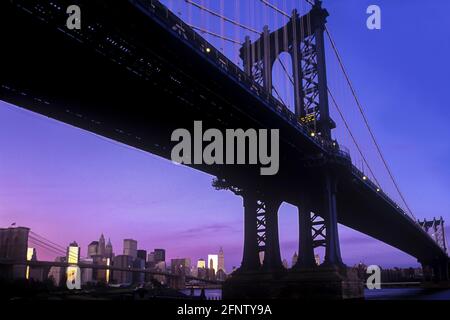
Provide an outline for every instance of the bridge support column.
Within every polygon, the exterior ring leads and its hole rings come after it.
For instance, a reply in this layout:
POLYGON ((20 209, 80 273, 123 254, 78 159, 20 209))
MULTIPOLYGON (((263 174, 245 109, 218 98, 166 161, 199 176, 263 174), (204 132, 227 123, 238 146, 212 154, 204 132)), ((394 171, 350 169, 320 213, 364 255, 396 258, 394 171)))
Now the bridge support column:
POLYGON ((256 271, 260 269, 261 265, 260 266, 257 226, 257 197, 256 192, 247 191, 243 193, 244 216, 244 240, 243 257, 240 269, 242 271, 256 271))
POLYGON ((433 281, 438 282, 448 282, 449 280, 448 267, 448 262, 447 260, 439 259, 434 262, 432 266, 433 274, 433 281))
POLYGON ((266 200, 265 205, 266 237, 263 266, 263 270, 268 271, 278 271, 283 269, 281 258, 279 241, 278 220, 278 210, 280 206, 280 202, 276 200, 266 200))
POLYGON ((325 187, 324 208, 323 217, 325 221, 326 229, 326 250, 324 262, 323 266, 330 267, 332 266, 337 267, 345 267, 342 261, 338 233, 337 210, 336 196, 337 188, 337 179, 332 173, 325 175, 325 187))
POLYGON ((446 289, 450 288, 450 268, 449 270, 450 264, 448 259, 437 259, 433 261, 421 262, 422 266, 423 274, 423 281, 422 286, 426 288, 437 289, 446 289))

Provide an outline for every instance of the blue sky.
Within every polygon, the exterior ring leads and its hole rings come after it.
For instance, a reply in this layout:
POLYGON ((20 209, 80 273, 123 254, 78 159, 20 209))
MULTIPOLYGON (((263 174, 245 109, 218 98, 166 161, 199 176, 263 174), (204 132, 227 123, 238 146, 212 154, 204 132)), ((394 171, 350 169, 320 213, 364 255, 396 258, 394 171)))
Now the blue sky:
MULTIPOLYGON (((190 257, 195 260, 224 247, 227 269, 240 264, 242 249, 242 200, 228 192, 217 192, 211 186, 212 177, 55 121, 19 108, 0 102, 0 226, 7 226, 15 222, 64 245, 76 239, 82 246, 82 253, 86 253, 86 245, 103 233, 112 240, 116 253, 122 250, 122 239, 133 237, 142 249, 166 248, 168 257, 190 257)), ((428 2, 416 0, 402 1, 328 0, 323 3, 330 13, 328 24, 384 153, 414 214, 420 219, 443 215, 450 223, 450 169, 450 140, 448 97, 450 66, 448 59, 450 55, 450 2, 443 0, 428 2), (366 28, 366 8, 371 4, 378 4, 382 11, 382 30, 371 31, 366 28)), ((328 62, 329 85, 337 97, 384 190, 399 200, 377 155, 334 58, 329 51, 328 62)), ((341 241, 344 260, 350 265, 362 260, 367 264, 398 265, 415 265, 415 259, 347 228, 341 228, 341 241)), ((242 22, 260 30, 266 22, 273 28, 283 23, 283 17, 271 17, 259 1, 241 1, 239 7, 234 0, 224 2, 224 13, 235 18, 237 13, 242 22)), ((212 18, 201 17, 195 8, 188 9, 183 0, 166 0, 167 4, 191 23, 242 40, 246 33, 232 29, 212 18)), ((283 257, 289 260, 297 247, 296 213, 293 207, 284 204, 280 213, 280 233, 283 257)), ((336 114, 333 115, 338 125, 335 135, 343 144, 351 148, 355 163, 361 163, 336 114)), ((288 12, 296 5, 303 12, 307 7, 303 0, 271 1, 288 12)), ((216 47, 223 47, 226 54, 236 61, 238 47, 207 37, 216 47)), ((286 96, 290 94, 283 75, 276 73, 276 80, 286 96)), ((202 0, 205 5, 220 10, 220 1, 202 0)), ((50 257, 48 253, 38 249, 38 257, 50 257)))

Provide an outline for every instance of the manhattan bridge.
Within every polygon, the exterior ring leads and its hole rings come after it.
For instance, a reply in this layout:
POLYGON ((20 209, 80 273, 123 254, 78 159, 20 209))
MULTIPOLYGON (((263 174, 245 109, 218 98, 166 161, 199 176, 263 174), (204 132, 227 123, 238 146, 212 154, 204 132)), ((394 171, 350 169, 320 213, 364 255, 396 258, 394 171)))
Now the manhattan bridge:
POLYGON ((257 167, 250 165, 234 166, 195 164, 189 166, 215 177, 213 185, 216 189, 230 191, 243 200, 244 238, 242 264, 223 285, 223 298, 258 297, 298 297, 313 296, 345 298, 363 297, 362 284, 346 267, 341 257, 338 230, 339 223, 377 239, 416 258, 422 265, 428 281, 449 283, 449 261, 445 240, 443 219, 421 220, 414 216, 393 175, 368 120, 327 23, 331 16, 318 0, 296 0, 293 7, 276 0, 222 1, 182 0, 173 1, 143 0, 98 1, 86 0, 2 0, 2 29, 15 31, 4 33, 2 41, 8 47, 1 62, 0 97, 4 101, 170 160, 173 144, 169 136, 176 128, 190 128, 195 120, 202 120, 205 128, 280 129, 280 172, 273 176, 261 176, 257 167), (345 115, 347 106, 340 101, 327 79, 339 73, 348 90, 396 194, 397 203, 381 185, 345 115), (283 267, 280 254, 278 211, 283 202, 298 207, 299 251, 298 263, 288 270, 283 267), (67 8, 75 4, 81 8, 81 29, 66 28, 67 8), (355 164, 349 152, 333 134, 339 129, 345 134, 362 165, 355 164), (325 253, 324 262, 317 267, 313 251, 322 247, 325 253))

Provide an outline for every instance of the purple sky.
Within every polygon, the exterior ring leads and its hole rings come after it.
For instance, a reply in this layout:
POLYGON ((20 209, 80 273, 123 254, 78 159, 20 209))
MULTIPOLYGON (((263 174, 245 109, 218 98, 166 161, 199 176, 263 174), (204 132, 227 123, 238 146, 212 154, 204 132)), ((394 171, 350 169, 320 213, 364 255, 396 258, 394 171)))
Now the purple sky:
MULTIPOLYGON (((212 177, 64 124, 4 103, 0 101, 0 227, 7 227, 14 221, 62 245, 75 240, 81 244, 83 255, 89 242, 98 239, 101 232, 111 238, 116 254, 121 252, 123 238, 135 238, 142 249, 166 248, 168 258, 180 257, 203 258, 223 247, 227 269, 240 263, 242 248, 242 201, 230 192, 216 191, 211 187, 212 177)), ((450 113, 447 102, 450 47, 450 23, 446 16, 450 9, 450 3, 444 0, 431 3, 412 0, 406 6, 402 0, 376 1, 382 8, 383 20, 382 31, 369 31, 365 26, 365 8, 374 1, 348 0, 344 1, 324 1, 330 12, 329 25, 385 154, 415 215, 420 219, 443 215, 450 224, 450 193, 448 164, 450 160, 449 127, 450 113)), ((415 265, 415 259, 379 242, 346 228, 341 228, 341 245, 344 260, 349 266, 362 260, 367 264, 397 265, 402 266, 415 265)), ((398 199, 365 132, 349 92, 337 70, 335 59, 329 55, 329 84, 340 102, 384 189, 398 199)), ((280 213, 280 234, 283 258, 289 261, 297 247, 296 210, 284 204, 280 213)), ((265 10, 257 5, 252 18, 240 8, 241 20, 260 30, 264 24, 265 10)), ((220 30, 221 25, 197 16, 192 8, 191 19, 198 25, 220 30)), ((339 128, 335 133, 343 144, 352 147, 335 114, 339 128)), ((227 1, 225 12, 230 15, 238 9, 232 1, 227 1)), ((241 39, 245 34, 223 28, 230 36, 241 39)), ((177 5, 185 1, 164 1, 183 14, 177 5)), ((230 57, 236 57, 233 45, 224 48, 230 57)), ((38 258, 52 258, 50 254, 38 249, 38 258)), ((283 22, 281 17, 267 22, 275 26, 283 22)), ((285 9, 289 11, 294 2, 288 0, 285 9)), ((284 88, 281 75, 277 75, 280 87, 284 88)), ((207 38, 220 48, 220 41, 207 38)), ((353 151, 354 162, 361 162, 353 151)), ((284 7, 282 0, 272 2, 284 7)), ((212 0, 203 3, 214 6, 212 0)))

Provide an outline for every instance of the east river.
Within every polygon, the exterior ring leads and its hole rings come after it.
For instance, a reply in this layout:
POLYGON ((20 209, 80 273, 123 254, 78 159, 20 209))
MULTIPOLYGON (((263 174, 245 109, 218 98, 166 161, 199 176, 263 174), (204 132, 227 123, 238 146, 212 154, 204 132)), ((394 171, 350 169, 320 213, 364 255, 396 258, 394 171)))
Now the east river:
MULTIPOLYGON (((366 300, 450 300, 450 290, 428 290, 420 288, 388 288, 390 289, 370 290, 365 289, 365 296, 366 300)), ((221 289, 208 289, 204 291, 207 299, 212 300, 221 300, 221 289)), ((201 290, 197 289, 193 291, 195 296, 199 296, 201 290)), ((182 292, 189 295, 191 290, 183 290, 182 292)))

